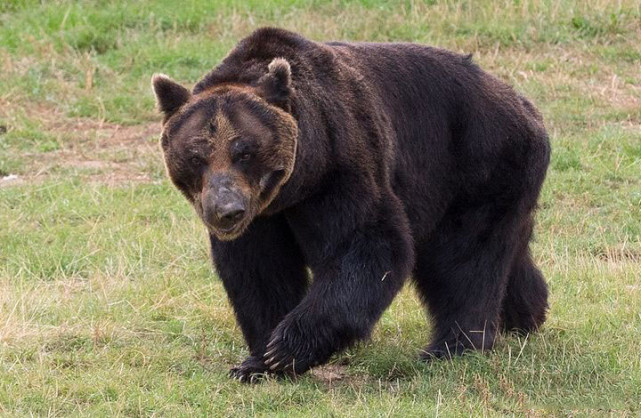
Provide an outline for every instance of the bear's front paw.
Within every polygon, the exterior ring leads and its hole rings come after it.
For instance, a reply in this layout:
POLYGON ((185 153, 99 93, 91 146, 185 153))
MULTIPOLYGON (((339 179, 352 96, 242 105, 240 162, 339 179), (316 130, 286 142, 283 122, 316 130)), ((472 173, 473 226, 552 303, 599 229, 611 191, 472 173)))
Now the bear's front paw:
POLYGON ((266 352, 264 356, 265 363, 271 373, 282 373, 288 375, 297 375, 303 373, 312 367, 326 361, 329 356, 325 356, 319 355, 323 348, 315 334, 301 331, 306 328, 299 326, 293 326, 288 321, 284 321, 273 331, 271 339, 267 346, 266 352))
POLYGON ((230 377, 238 380, 243 383, 257 383, 264 379, 269 372, 268 368, 263 360, 255 356, 250 356, 243 361, 240 365, 232 368, 229 373, 230 377))

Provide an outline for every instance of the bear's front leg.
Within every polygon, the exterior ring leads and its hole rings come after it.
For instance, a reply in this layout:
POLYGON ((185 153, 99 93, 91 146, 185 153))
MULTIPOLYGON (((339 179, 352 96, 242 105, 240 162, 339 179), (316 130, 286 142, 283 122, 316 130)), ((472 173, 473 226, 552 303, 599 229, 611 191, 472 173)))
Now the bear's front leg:
POLYGON ((334 247, 335 255, 313 266, 314 280, 306 297, 274 330, 264 356, 266 364, 272 373, 300 374, 312 367, 326 362, 334 354, 346 348, 358 340, 368 337, 374 325, 402 286, 412 263, 412 251, 411 240, 404 230, 388 220, 380 220, 364 224, 348 235, 347 239, 334 247))
POLYGON ((222 281, 249 349, 250 356, 238 366, 231 369, 230 375, 244 382, 251 382, 269 370, 262 359, 269 337, 276 326, 302 299, 308 285, 308 276, 303 257, 287 224, 281 215, 255 219, 243 236, 233 241, 220 241, 211 236, 212 254, 217 271, 222 281))

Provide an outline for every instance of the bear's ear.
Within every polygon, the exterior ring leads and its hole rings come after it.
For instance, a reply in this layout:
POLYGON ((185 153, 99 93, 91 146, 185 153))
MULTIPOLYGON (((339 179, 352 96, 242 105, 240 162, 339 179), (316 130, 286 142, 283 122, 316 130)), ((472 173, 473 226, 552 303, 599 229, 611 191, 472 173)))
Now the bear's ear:
POLYGON ((261 77, 258 82, 257 89, 257 94, 264 98, 268 102, 277 106, 290 113, 290 96, 292 92, 291 81, 291 68, 289 62, 283 58, 274 58, 268 66, 268 73, 261 77))
POLYGON ((159 110, 165 115, 165 121, 170 117, 183 105, 188 101, 192 94, 184 87, 177 83, 167 76, 163 74, 154 74, 152 78, 152 86, 156 97, 159 110))

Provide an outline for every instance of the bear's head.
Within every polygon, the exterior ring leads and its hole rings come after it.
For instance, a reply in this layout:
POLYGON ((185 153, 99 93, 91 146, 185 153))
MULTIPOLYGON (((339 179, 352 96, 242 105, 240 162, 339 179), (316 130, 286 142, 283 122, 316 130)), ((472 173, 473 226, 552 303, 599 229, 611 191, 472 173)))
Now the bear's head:
POLYGON ((252 221, 274 200, 280 189, 288 180, 294 169, 298 131, 296 122, 290 113, 290 98, 292 93, 290 64, 285 60, 278 58, 273 60, 265 70, 265 74, 254 85, 223 83, 194 94, 165 75, 153 75, 152 84, 160 111, 164 114, 161 142, 168 174, 174 184, 189 200, 211 233, 221 240, 232 240, 241 235, 252 221))

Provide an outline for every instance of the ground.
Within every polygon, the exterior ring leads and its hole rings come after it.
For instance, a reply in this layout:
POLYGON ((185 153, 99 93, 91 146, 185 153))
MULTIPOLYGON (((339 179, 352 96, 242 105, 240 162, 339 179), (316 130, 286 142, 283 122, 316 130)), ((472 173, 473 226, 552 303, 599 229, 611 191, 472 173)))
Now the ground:
POLYGON ((0 370, 0 415, 186 415, 190 414, 312 416, 522 415, 637 416, 641 413, 641 77, 641 7, 637 1, 506 0, 399 2, 380 0, 205 2, 87 2, 11 0, 0 5, 0 370), (185 83, 194 83, 241 38, 264 24, 280 25, 315 39, 337 39, 422 42, 473 54, 477 62, 532 99, 545 116, 553 147, 552 162, 538 212, 534 256, 550 283, 551 309, 548 321, 538 335, 503 337, 491 354, 473 354, 452 362, 418 363, 418 350, 428 342, 429 325, 411 287, 406 288, 382 318, 371 339, 297 381, 269 382, 253 388, 228 380, 226 371, 248 354, 221 285, 210 267, 205 231, 182 196, 166 180, 158 143, 159 124, 149 80, 154 72, 164 72, 185 83))

